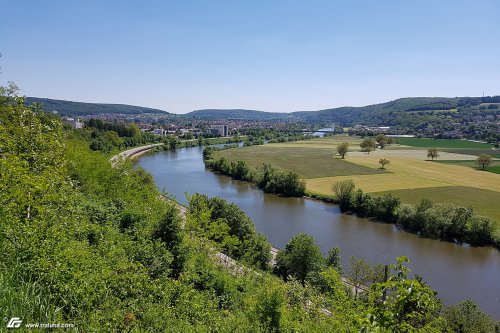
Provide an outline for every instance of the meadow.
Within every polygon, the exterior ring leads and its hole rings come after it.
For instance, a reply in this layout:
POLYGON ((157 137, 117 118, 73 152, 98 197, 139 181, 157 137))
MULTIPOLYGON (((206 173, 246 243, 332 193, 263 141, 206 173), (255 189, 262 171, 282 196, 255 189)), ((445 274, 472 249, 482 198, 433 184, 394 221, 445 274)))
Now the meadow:
POLYGON ((215 158, 226 157, 229 161, 245 160, 252 167, 258 167, 265 163, 270 163, 298 174, 303 178, 331 177, 336 176, 357 175, 380 174, 387 173, 387 171, 369 167, 357 164, 335 157, 336 152, 335 147, 329 148, 315 148, 300 146, 292 146, 288 144, 271 144, 267 145, 255 146, 220 151, 215 153, 215 158))
POLYGON ((416 138, 396 138, 397 141, 402 145, 418 147, 425 148, 456 148, 489 149, 493 148, 491 144, 476 142, 462 140, 456 139, 438 139, 416 138))
POLYGON ((306 180, 307 190, 315 193, 332 195, 332 184, 340 180, 353 179, 357 187, 366 192, 380 194, 390 191, 401 198, 403 202, 413 204, 424 198, 429 198, 436 202, 448 202, 467 207, 472 207, 480 214, 491 217, 500 224, 500 210, 496 207, 500 199, 500 175, 493 173, 500 164, 498 160, 494 161, 488 173, 472 167, 478 151, 486 151, 490 146, 485 144, 460 140, 439 140, 404 138, 402 145, 392 145, 384 149, 379 149, 369 154, 360 151, 359 143, 363 140, 358 137, 334 136, 309 140, 240 148, 216 152, 215 158, 224 157, 231 161, 244 160, 253 168, 266 163, 271 163, 296 173, 306 180), (439 163, 427 160, 427 151, 422 147, 434 147, 445 147, 451 150, 464 150, 462 154, 439 150, 439 163), (342 142, 350 142, 350 149, 345 159, 341 159, 336 152, 336 146, 342 142), (379 161, 382 157, 389 159, 390 163, 385 170, 380 169, 379 161), (416 145, 412 148, 405 145, 416 145))
MULTIPOLYGON (((479 169, 478 165, 476 164, 475 160, 436 160, 436 162, 445 164, 456 165, 464 166, 476 169, 479 169)), ((493 160, 490 166, 485 169, 485 171, 500 174, 500 161, 498 160, 493 160)))

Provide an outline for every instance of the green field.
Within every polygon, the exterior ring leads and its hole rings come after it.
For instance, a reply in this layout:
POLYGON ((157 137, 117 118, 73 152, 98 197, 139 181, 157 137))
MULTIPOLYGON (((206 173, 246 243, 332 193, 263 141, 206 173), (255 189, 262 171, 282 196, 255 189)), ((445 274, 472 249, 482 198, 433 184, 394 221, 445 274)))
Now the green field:
MULTIPOLYGON (((423 198, 428 198, 435 202, 450 203, 466 207, 472 207, 476 213, 493 218, 497 226, 497 229, 500 229, 500 210, 497 205, 500 201, 500 192, 481 189, 472 187, 458 186, 445 186, 441 187, 435 187, 412 189, 408 189, 394 190, 390 192, 401 199, 403 203, 416 204, 423 198)), ((390 191, 382 191, 384 192, 375 192, 372 194, 380 195, 390 191)))
POLYGON ((264 163, 270 163, 292 172, 296 173, 303 178, 311 178, 341 176, 354 175, 362 175, 390 173, 378 168, 373 168, 353 163, 335 156, 336 152, 334 148, 287 147, 282 147, 287 144, 270 144, 270 145, 247 147, 226 150, 216 152, 214 156, 217 159, 221 157, 226 157, 229 161, 245 160, 250 166, 255 167, 261 166, 264 163))
POLYGON ((494 158, 496 158, 500 159, 500 150, 496 149, 468 149, 464 148, 460 149, 461 148, 457 148, 453 149, 442 149, 442 151, 459 154, 473 155, 478 156, 482 154, 485 154, 490 155, 494 158))
MULTIPOLYGON (((478 166, 475 161, 471 160, 436 160, 435 162, 444 164, 457 165, 470 167, 479 170, 481 169, 478 166)), ((500 174, 500 161, 493 161, 489 167, 487 167, 485 171, 500 174)))
POLYGON ((450 139, 438 139, 416 138, 396 138, 396 141, 399 141, 400 144, 409 146, 425 148, 460 148, 483 149, 491 149, 492 145, 484 143, 465 141, 466 140, 450 139))

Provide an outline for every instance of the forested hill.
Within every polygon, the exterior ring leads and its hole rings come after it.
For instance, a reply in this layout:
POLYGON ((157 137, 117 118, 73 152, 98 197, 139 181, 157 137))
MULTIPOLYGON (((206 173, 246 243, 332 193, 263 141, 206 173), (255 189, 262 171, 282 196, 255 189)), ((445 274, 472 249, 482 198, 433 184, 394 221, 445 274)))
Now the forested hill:
POLYGON ((256 120, 281 119, 286 118, 290 116, 290 114, 284 113, 278 113, 259 111, 255 110, 235 109, 203 109, 201 110, 195 110, 184 115, 187 117, 191 117, 197 119, 241 119, 256 120))
POLYGON ((437 97, 419 97, 401 98, 389 102, 359 107, 342 107, 309 112, 294 112, 292 115, 306 121, 326 121, 339 122, 347 125, 351 125, 357 123, 384 124, 390 124, 392 120, 398 117, 410 115, 419 112, 444 111, 455 110, 458 108, 469 108, 473 106, 477 106, 483 103, 500 103, 500 96, 486 97, 457 97, 453 98, 437 97))
POLYGON ((32 97, 27 97, 25 101, 28 106, 36 102, 41 103, 44 110, 50 112, 54 111, 63 116, 88 116, 102 114, 123 114, 127 115, 150 114, 160 114, 165 115, 170 113, 162 110, 130 105, 120 104, 87 103, 83 102, 77 102, 44 98, 32 97))
POLYGON ((288 113, 278 113, 239 109, 211 109, 199 110, 188 113, 184 116, 202 119, 294 119, 313 122, 336 122, 348 125, 359 123, 374 124, 388 124, 394 122, 394 119, 411 115, 420 112, 425 112, 455 110, 458 108, 467 108, 480 105, 482 103, 500 103, 500 96, 494 96, 492 97, 456 97, 452 98, 440 97, 418 97, 402 98, 389 102, 359 107, 344 107, 334 108, 316 111, 300 111, 288 113))

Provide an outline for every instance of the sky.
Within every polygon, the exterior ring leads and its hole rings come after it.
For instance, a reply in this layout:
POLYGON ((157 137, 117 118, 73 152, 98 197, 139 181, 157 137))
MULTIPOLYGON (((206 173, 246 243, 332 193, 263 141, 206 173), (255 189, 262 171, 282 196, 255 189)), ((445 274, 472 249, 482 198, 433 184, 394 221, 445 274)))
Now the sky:
POLYGON ((208 108, 241 108, 277 112, 322 109, 343 106, 360 106, 413 96, 469 96, 500 95, 500 0, 463 0, 355 0, 345 1, 325 0, 281 0, 132 1, 54 0, 46 1, 0 0, 0 85, 13 80, 20 88, 23 95, 76 101, 131 104, 156 108, 176 113, 208 108))

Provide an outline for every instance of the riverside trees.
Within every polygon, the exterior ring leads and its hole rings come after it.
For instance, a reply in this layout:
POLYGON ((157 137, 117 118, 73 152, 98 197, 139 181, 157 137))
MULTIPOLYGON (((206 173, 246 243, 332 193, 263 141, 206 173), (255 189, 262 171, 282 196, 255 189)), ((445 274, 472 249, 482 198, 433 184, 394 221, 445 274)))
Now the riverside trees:
POLYGON ((287 196, 303 196, 305 193, 305 182, 295 173, 286 171, 271 164, 265 163, 259 168, 251 169, 245 161, 239 160, 236 162, 230 162, 224 157, 217 160, 212 159, 214 149, 209 147, 205 149, 203 153, 205 165, 223 174, 231 176, 236 179, 250 181, 256 183, 258 187, 268 193, 281 194, 287 196))
POLYGON ((500 241, 494 235, 494 222, 489 218, 473 214, 472 208, 466 208, 447 203, 434 203, 426 198, 415 206, 401 204, 401 200, 390 193, 379 196, 365 193, 360 189, 355 190, 355 183, 351 180, 344 180, 335 183, 332 188, 341 210, 351 210, 363 217, 374 217, 383 221, 394 222, 406 230, 420 233, 425 236, 451 240, 457 240, 475 245, 491 245, 500 246, 500 241))
POLYGON ((276 271, 286 280, 289 274, 294 277, 304 286, 308 275, 314 272, 319 272, 325 267, 325 260, 322 255, 321 250, 314 240, 312 236, 300 233, 293 237, 287 244, 284 250, 280 251, 277 256, 277 260, 276 271))

